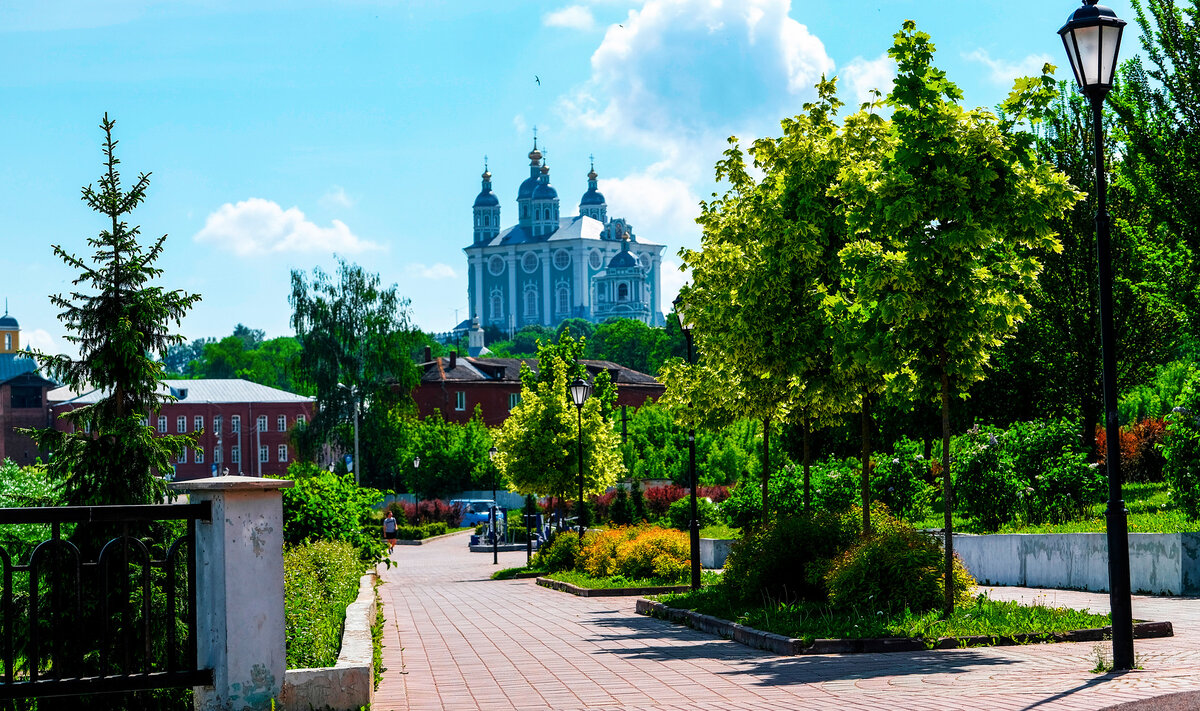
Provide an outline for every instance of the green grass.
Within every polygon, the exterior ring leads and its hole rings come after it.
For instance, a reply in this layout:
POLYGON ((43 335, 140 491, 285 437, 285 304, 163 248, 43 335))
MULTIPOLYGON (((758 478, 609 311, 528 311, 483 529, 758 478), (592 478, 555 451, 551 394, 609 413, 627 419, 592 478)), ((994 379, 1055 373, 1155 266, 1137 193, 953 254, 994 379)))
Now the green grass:
POLYGON ((495 572, 491 575, 491 579, 496 580, 506 580, 515 578, 518 574, 536 572, 540 573, 544 572, 542 569, 526 566, 517 567, 502 569, 495 572))
MULTIPOLYGON (((1129 511, 1128 526, 1130 532, 1176 533, 1200 531, 1200 522, 1188 520, 1184 513, 1171 507, 1165 482, 1147 483, 1128 483, 1123 486, 1123 498, 1129 511)), ((1106 502, 1093 505, 1086 519, 1056 524, 1033 525, 1016 522, 1003 526, 998 533, 1063 533, 1106 532, 1106 523, 1104 513, 1106 506, 1106 502)), ((986 533, 977 529, 973 522, 956 514, 952 517, 955 531, 986 533)), ((917 528, 942 528, 944 524, 942 514, 938 513, 914 524, 917 528)))
MULTIPOLYGON (((566 571, 548 574, 544 577, 565 582, 580 588, 601 589, 687 585, 688 581, 676 581, 653 578, 629 579, 622 576, 617 576, 602 578, 596 578, 577 571, 566 571)), ((701 585, 711 585, 719 579, 719 574, 711 571, 701 571, 701 585)))
POLYGON ((1049 634, 1110 625, 1109 616, 1065 608, 1054 608, 1038 605, 1024 606, 1014 602, 996 601, 981 595, 968 603, 958 607, 949 619, 941 619, 939 612, 914 613, 908 610, 835 610, 824 604, 803 602, 793 603, 774 603, 760 607, 749 607, 732 604, 719 587, 714 586, 691 592, 654 596, 657 600, 670 606, 688 609, 740 623, 753 628, 811 642, 815 639, 843 639, 889 637, 910 637, 926 639, 931 645, 940 637, 987 636, 1011 636, 1019 634, 1049 634))
POLYGON ((700 538, 727 539, 741 539, 741 529, 733 528, 725 524, 718 524, 716 525, 708 526, 701 529, 700 534, 700 538))

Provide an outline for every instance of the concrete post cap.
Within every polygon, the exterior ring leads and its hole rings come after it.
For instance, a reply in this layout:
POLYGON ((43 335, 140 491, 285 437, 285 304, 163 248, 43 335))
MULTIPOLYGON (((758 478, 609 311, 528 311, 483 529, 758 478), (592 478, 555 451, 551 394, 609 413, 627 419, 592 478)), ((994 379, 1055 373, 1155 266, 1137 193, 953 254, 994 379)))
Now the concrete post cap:
POLYGON ((171 490, 200 492, 209 491, 232 491, 271 490, 290 488, 294 486, 294 482, 289 479, 279 479, 239 476, 222 476, 218 477, 208 477, 184 481, 172 482, 167 485, 171 490))

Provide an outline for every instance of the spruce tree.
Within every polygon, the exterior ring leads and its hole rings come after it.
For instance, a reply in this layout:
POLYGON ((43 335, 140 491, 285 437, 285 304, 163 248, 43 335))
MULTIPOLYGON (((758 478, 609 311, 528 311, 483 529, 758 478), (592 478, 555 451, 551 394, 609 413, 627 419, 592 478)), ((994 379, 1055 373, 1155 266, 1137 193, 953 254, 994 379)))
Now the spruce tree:
POLYGON ((48 456, 48 472, 64 481, 66 498, 70 505, 144 504, 163 500, 164 485, 157 475, 168 473, 181 449, 194 445, 198 434, 155 436, 147 422, 171 396, 160 389, 165 367, 156 357, 185 340, 167 328, 172 321, 176 326, 200 296, 152 284, 164 273, 153 264, 162 254, 166 234, 147 246, 139 243, 140 226, 130 227, 123 219, 145 199, 150 175, 143 172, 126 192, 121 185, 112 130, 115 123, 105 114, 101 124, 105 162, 98 189, 90 185, 82 189, 82 201, 110 222, 98 235, 86 241, 94 251, 90 259, 81 258, 54 244, 53 253, 78 272, 71 294, 50 297, 69 333, 66 338, 79 349, 78 360, 64 355, 33 354, 47 374, 80 394, 96 389, 103 395, 97 402, 62 414, 70 433, 51 428, 25 431, 48 456))

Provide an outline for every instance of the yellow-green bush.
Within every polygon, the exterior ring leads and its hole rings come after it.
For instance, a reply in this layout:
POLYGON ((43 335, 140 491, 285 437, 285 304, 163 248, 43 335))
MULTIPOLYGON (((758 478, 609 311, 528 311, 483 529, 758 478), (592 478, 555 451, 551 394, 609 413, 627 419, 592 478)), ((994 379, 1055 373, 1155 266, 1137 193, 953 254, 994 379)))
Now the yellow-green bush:
POLYGON ((688 534, 682 531, 654 527, 644 529, 635 537, 620 543, 617 547, 616 558, 616 573, 630 579, 655 577, 671 580, 682 580, 690 566, 690 546, 688 534))
POLYGON ((334 666, 339 653, 346 608, 357 596, 359 580, 363 567, 356 549, 351 543, 339 541, 316 541, 289 547, 284 551, 285 616, 286 624, 286 653, 288 668, 334 666))
POLYGON ((602 530, 589 533, 576 561, 576 569, 594 577, 609 577, 617 574, 617 559, 619 545, 637 536, 644 528, 628 526, 606 530, 602 530))

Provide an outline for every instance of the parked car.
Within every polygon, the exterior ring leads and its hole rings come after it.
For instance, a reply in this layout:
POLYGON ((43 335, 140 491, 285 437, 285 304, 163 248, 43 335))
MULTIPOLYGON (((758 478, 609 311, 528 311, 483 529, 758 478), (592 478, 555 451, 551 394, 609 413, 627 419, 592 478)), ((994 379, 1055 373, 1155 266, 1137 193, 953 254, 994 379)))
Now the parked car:
MULTIPOLYGON (((458 499, 449 501, 450 505, 459 504, 463 511, 462 526, 474 526, 488 523, 490 508, 496 503, 492 500, 463 500, 458 499)), ((504 517, 504 510, 497 509, 498 519, 502 521, 504 517)))

